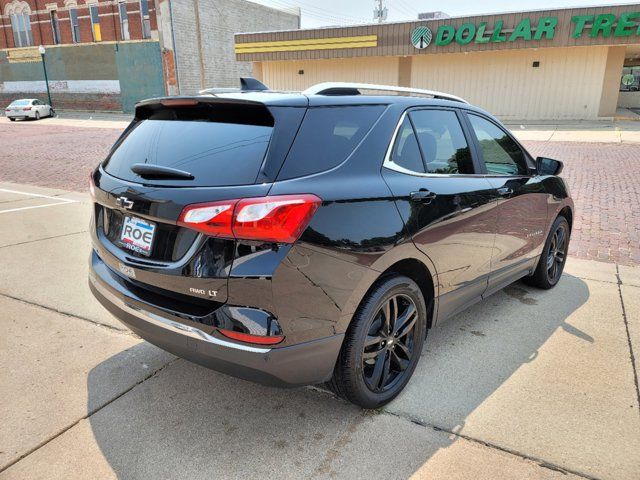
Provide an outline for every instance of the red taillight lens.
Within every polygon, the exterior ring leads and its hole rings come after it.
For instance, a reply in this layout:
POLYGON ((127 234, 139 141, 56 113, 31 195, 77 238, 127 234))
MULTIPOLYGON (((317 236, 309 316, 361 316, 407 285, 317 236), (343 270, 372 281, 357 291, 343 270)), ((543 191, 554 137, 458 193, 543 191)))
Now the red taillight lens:
POLYGON ((243 333, 224 329, 220 329, 219 332, 223 335, 229 338, 243 342, 256 344, 263 345, 274 345, 280 343, 284 338, 284 336, 261 336, 243 333))
POLYGON ((178 220, 178 225, 194 229, 211 236, 220 237, 233 238, 232 226, 233 212, 236 204, 239 200, 231 200, 211 203, 189 205, 184 208, 178 220))
POLYGON ((23 110, 25 111, 29 111, 33 108, 31 107, 24 107, 23 110))
POLYGON ((92 199, 95 199, 95 185, 93 177, 93 171, 91 171, 89 177, 89 192, 92 199))
POLYGON ((319 198, 314 195, 285 195, 257 198, 243 199, 238 202, 234 215, 233 230, 235 237, 241 239, 286 243, 292 243, 296 241, 308 224, 321 202, 319 198))
POLYGON ((190 205, 183 210, 178 220, 178 225, 194 229, 212 236, 281 243, 293 243, 301 234, 308 224, 321 202, 317 196, 308 194, 300 195, 282 195, 190 205))

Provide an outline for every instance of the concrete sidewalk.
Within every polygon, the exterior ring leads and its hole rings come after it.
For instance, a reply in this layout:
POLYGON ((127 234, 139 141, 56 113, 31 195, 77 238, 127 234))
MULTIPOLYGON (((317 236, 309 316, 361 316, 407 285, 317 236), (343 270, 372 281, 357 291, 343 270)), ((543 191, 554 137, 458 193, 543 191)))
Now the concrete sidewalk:
POLYGON ((640 478, 640 411, 636 360, 640 359, 640 269, 570 258, 562 282, 550 292, 515 284, 430 332, 419 366, 406 391, 382 411, 364 412, 316 388, 287 390, 271 389, 231 378, 176 358, 138 339, 96 304, 87 288, 88 224, 90 206, 84 194, 0 182, 0 385, 0 479, 77 478, 297 478, 562 479, 580 478, 625 479, 640 478))

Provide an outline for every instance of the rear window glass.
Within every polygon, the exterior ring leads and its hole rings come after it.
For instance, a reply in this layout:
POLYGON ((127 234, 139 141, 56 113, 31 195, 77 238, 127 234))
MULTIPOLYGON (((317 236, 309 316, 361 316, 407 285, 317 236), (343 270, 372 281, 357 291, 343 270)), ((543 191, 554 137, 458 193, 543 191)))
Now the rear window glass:
POLYGON ((364 106, 326 107, 311 108, 308 110, 278 179, 289 179, 328 170, 342 163, 354 150, 382 113, 385 107, 381 105, 368 105, 364 106))
POLYGON ((187 186, 216 186, 254 184, 266 153, 273 130, 273 119, 270 126, 263 118, 258 122, 252 122, 243 115, 241 119, 236 116, 218 115, 174 116, 171 110, 163 110, 137 123, 120 141, 103 165, 108 173, 119 178, 131 181, 158 184, 175 184, 187 186), (129 169, 135 163, 144 163, 163 166, 186 171, 194 176, 193 180, 156 179, 152 180, 144 180, 129 169))
POLYGON ((12 106, 26 106, 30 105, 31 101, 32 100, 16 100, 9 105, 12 106))

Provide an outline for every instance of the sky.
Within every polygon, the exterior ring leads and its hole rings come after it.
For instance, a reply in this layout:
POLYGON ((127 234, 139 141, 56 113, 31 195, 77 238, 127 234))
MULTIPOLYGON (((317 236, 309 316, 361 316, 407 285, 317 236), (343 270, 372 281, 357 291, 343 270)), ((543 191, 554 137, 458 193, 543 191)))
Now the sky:
MULTIPOLYGON (((544 9, 551 9, 581 6, 599 6, 640 3, 640 0, 620 0, 616 1, 596 0, 446 0, 437 2, 426 0, 383 0, 384 4, 388 10, 388 22, 411 20, 416 19, 418 12, 443 11, 451 16, 458 16, 544 9)), ((374 0, 251 0, 259 3, 282 9, 300 7, 302 28, 311 28, 335 25, 347 25, 373 22, 374 0)))

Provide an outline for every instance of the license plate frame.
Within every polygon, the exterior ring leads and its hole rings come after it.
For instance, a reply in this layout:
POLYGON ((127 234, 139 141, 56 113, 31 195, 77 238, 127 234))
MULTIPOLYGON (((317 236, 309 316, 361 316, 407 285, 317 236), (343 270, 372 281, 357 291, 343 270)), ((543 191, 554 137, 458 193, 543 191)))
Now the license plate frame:
POLYGON ((152 251, 157 225, 153 223, 135 216, 125 215, 123 221, 119 239, 121 245, 127 249, 145 256, 150 256, 152 251), (150 233, 150 239, 147 238, 150 233))

